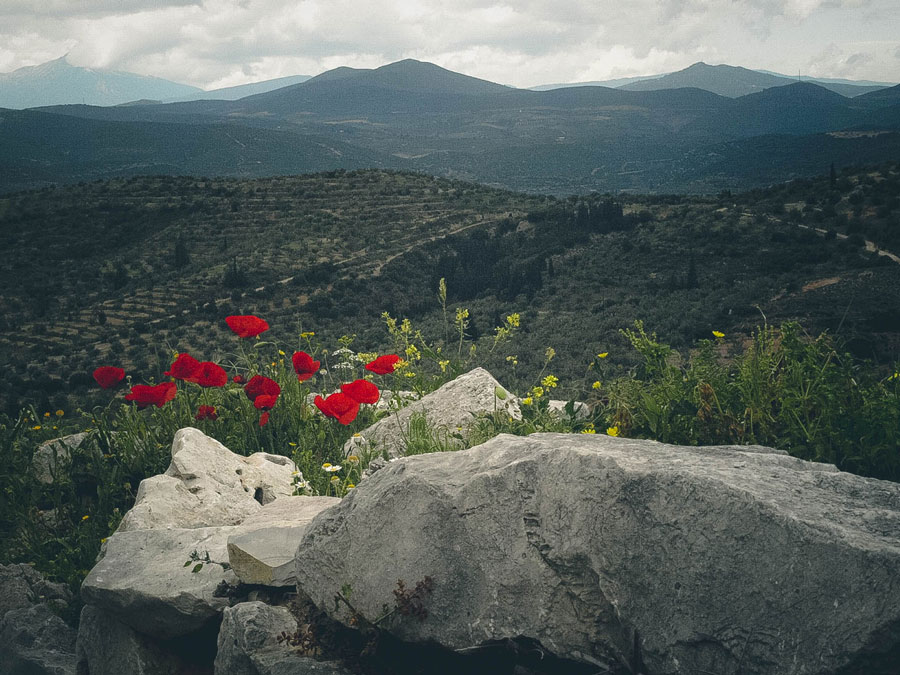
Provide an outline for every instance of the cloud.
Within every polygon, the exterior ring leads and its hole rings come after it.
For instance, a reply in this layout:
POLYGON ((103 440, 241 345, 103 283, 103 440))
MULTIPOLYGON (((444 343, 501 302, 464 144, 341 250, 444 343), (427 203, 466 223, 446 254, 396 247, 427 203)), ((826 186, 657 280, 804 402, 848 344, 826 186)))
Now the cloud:
POLYGON ((340 65, 371 67, 412 56, 473 75, 523 87, 549 81, 571 81, 663 72, 682 68, 698 60, 793 72, 798 68, 836 69, 822 75, 852 72, 875 79, 897 77, 893 53, 900 45, 888 27, 900 25, 900 4, 892 0, 566 0, 460 0, 450 3, 439 0, 162 0, 4 0, 0 5, 0 70, 39 63, 69 52, 72 63, 151 74, 200 86, 222 86, 293 74, 313 74, 340 65), (846 41, 836 43, 842 54, 814 63, 838 34, 846 41), (849 46, 868 40, 885 44, 877 49, 849 46))

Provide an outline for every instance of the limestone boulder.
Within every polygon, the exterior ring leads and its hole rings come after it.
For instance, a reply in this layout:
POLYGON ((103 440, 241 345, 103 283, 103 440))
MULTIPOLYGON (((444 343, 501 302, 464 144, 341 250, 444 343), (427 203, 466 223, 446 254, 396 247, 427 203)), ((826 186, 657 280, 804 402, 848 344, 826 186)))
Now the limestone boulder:
POLYGON ((289 496, 293 493, 292 473, 297 469, 291 460, 282 456, 260 453, 245 457, 233 453, 220 443, 194 428, 184 428, 175 433, 172 448, 172 460, 165 474, 152 477, 141 482, 134 506, 122 520, 119 531, 164 528, 196 528, 239 524, 262 507, 280 497, 289 496))
POLYGON ((155 675, 160 674, 177 675, 190 673, 190 665, 165 644, 141 634, 117 620, 107 613, 87 604, 82 610, 76 647, 78 673, 93 675, 155 675))
POLYGON ((71 601, 72 595, 67 586, 63 584, 48 581, 44 576, 29 565, 23 564, 12 564, 8 565, 0 565, 0 620, 10 610, 27 608, 35 604, 45 603, 61 609, 71 601))
POLYGON ((45 603, 9 610, 0 621, 0 675, 75 675, 75 632, 45 603))
POLYGON ((501 410, 515 417, 520 415, 517 399, 506 391, 489 372, 481 368, 477 368, 456 378, 435 391, 399 410, 390 414, 361 432, 359 437, 350 439, 344 449, 347 455, 359 451, 362 445, 387 453, 390 458, 403 456, 406 446, 404 439, 409 436, 410 421, 414 415, 423 414, 427 420, 439 433, 452 434, 470 427, 475 415, 501 410), (497 391, 504 393, 505 398, 498 398, 497 391))
POLYGON ((351 582, 353 605, 370 621, 381 615, 383 605, 393 606, 397 579, 403 579, 408 592, 427 576, 433 580, 431 593, 422 593, 425 621, 397 613, 386 625, 399 637, 459 649, 508 638, 536 639, 551 653, 608 669, 662 675, 703 672, 802 675, 817 673, 895 673, 900 641, 900 485, 838 472, 833 466, 802 461, 783 454, 736 447, 678 447, 647 441, 584 435, 538 434, 528 437, 501 436, 467 451, 409 457, 392 462, 366 479, 338 505, 321 513, 308 527, 296 555, 298 588, 333 617, 347 622, 347 611, 333 602, 335 592, 351 582))
POLYGON ((228 560, 234 572, 243 583, 282 587, 295 585, 296 581, 294 561, 294 555, 308 523, 320 512, 340 502, 340 497, 317 497, 295 496, 280 498, 264 506, 243 522, 227 539, 228 560))
POLYGON ((87 436, 87 433, 77 433, 44 442, 35 449, 32 460, 32 465, 36 480, 46 484, 52 484, 61 473, 67 469, 70 464, 72 451, 78 448, 87 436))
POLYGON ((319 661, 300 654, 288 645, 278 643, 277 638, 283 632, 289 635, 297 630, 297 621, 286 608, 270 606, 261 602, 243 602, 225 610, 218 638, 214 675, 350 675, 350 671, 336 663, 319 661))
POLYGON ((184 565, 194 550, 203 556, 208 553, 211 560, 228 563, 227 537, 234 532, 235 527, 213 527, 209 528, 148 529, 117 531, 108 539, 104 556, 87 575, 81 587, 82 600, 106 612, 140 633, 162 639, 178 637, 201 629, 228 605, 227 598, 217 597, 216 590, 220 583, 237 584, 234 572, 216 564, 206 564, 197 574, 184 565))

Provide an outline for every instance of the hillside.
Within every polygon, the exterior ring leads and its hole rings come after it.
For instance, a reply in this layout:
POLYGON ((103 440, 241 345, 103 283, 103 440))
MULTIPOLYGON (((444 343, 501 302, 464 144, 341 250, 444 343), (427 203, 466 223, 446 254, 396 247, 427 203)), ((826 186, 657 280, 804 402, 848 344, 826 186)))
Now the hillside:
POLYGON ((99 364, 120 363, 136 377, 158 377, 174 351, 196 351, 208 358, 222 359, 234 345, 222 319, 232 313, 257 313, 272 323, 271 337, 292 348, 299 328, 335 338, 354 333, 358 349, 388 347, 380 312, 408 317, 434 335, 443 329, 435 295, 438 279, 447 278, 452 305, 471 308, 471 335, 488 336, 509 311, 522 313, 521 339, 502 353, 484 354, 485 361, 511 388, 531 380, 548 345, 556 348, 555 372, 564 380, 579 381, 592 353, 609 350, 611 368, 630 364, 619 330, 638 319, 678 347, 718 329, 738 341, 766 316, 771 324, 798 318, 811 333, 828 328, 848 340, 858 354, 885 362, 900 356, 900 266, 863 248, 865 237, 897 249, 898 167, 891 165, 824 178, 741 195, 714 198, 670 197, 575 198, 567 200, 518 194, 415 174, 380 171, 343 172, 252 180, 144 177, 19 193, 0 198, 0 241, 8 255, 2 281, 0 351, 9 367, 2 372, 4 410, 30 400, 55 409, 88 404, 92 395, 90 371, 99 364), (519 355, 518 369, 510 370, 506 355, 519 355), (841 234, 821 237, 809 227, 841 234))

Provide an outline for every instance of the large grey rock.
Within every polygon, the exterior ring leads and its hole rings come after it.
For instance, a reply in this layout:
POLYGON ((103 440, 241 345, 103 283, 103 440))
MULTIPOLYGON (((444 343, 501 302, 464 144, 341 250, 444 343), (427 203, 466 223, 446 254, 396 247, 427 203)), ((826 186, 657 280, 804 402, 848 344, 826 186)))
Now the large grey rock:
POLYGON ((44 603, 8 611, 0 621, 0 675, 75 675, 75 631, 71 628, 44 603))
POLYGON ((173 675, 189 672, 189 666, 165 646, 118 621, 107 613, 87 604, 82 610, 76 647, 78 675, 173 675))
POLYGON ((215 675, 351 675, 349 671, 335 663, 323 662, 302 655, 285 644, 278 644, 277 639, 282 632, 292 635, 298 628, 296 620, 286 608, 269 606, 261 602, 245 602, 226 609, 223 614, 223 619, 218 638, 215 671, 215 675))
POLYGON ((362 431, 359 436, 349 440, 344 448, 346 455, 360 451, 361 446, 368 446, 387 453, 390 458, 405 455, 406 444, 404 440, 409 434, 410 420, 414 414, 424 414, 430 424, 439 432, 454 433, 471 425, 476 414, 503 410, 515 417, 520 415, 517 399, 500 386, 490 373, 482 368, 477 368, 460 376, 419 400, 391 414, 362 431), (498 389, 506 393, 506 398, 502 400, 496 396, 498 389))
POLYGON ((79 447, 88 434, 82 432, 47 441, 38 446, 33 455, 32 462, 35 478, 39 481, 46 484, 52 484, 59 475, 69 467, 71 460, 71 452, 79 447))
POLYGON ((191 528, 238 524, 277 497, 289 496, 293 493, 292 473, 297 469, 291 460, 282 456, 260 453, 245 457, 233 453, 220 443, 194 428, 185 428, 176 432, 173 442, 171 463, 165 474, 152 477, 141 482, 134 506, 122 520, 119 531, 162 528, 191 528))
POLYGON ((264 647, 277 645, 277 637, 283 632, 291 634, 297 630, 297 621, 285 607, 274 607, 258 601, 241 603, 226 609, 223 614, 222 624, 218 635, 215 671, 216 675, 256 675, 258 672, 251 660, 252 655, 264 647))
POLYGON ((411 640, 435 640, 450 648, 463 648, 490 640, 521 636, 538 640, 554 654, 605 666, 642 663, 645 673, 751 673, 797 675, 840 672, 895 673, 900 637, 900 485, 838 472, 833 466, 806 462, 784 455, 737 448, 685 448, 644 441, 582 435, 538 434, 526 438, 503 435, 468 451, 408 457, 391 463, 364 481, 337 506, 320 514, 309 526, 297 553, 298 585, 319 607, 345 622, 348 614, 332 602, 336 590, 351 582, 353 604, 369 621, 380 615, 400 577, 410 589, 427 575, 435 581, 424 621, 397 616, 391 626, 398 636, 411 640))
POLYGON ((195 574, 183 566, 194 549, 202 556, 207 552, 213 561, 228 562, 226 540, 234 531, 234 527, 187 529, 152 529, 117 531, 107 540, 105 556, 95 565, 82 584, 81 595, 85 602, 108 612, 118 619, 141 633, 164 639, 184 635, 200 629, 228 605, 227 599, 215 597, 214 592, 222 581, 235 585, 237 578, 231 570, 226 571, 220 565, 208 564, 195 574))
POLYGON ((10 565, 0 565, 0 620, 8 611, 29 607, 34 604, 46 603, 61 609, 72 600, 72 594, 64 584, 51 582, 47 580, 38 572, 29 565, 23 564, 12 564, 10 565))
POLYGON ((321 511, 340 502, 340 497, 315 497, 295 496, 279 498, 263 507, 243 522, 227 540, 228 559, 234 572, 243 583, 273 586, 294 586, 296 582, 294 555, 308 523, 321 511))

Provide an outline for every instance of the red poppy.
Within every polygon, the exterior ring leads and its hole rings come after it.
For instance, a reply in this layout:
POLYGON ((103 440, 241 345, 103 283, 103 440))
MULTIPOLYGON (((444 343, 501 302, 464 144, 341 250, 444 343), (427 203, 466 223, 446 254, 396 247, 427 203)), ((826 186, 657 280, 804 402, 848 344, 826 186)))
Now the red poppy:
POLYGON ((186 353, 180 353, 170 367, 169 371, 164 372, 164 375, 169 376, 186 381, 193 381, 201 364, 198 360, 186 353))
POLYGON ((304 381, 309 379, 318 372, 320 365, 320 361, 314 361, 310 355, 303 351, 298 351, 293 353, 292 360, 294 369, 299 381, 304 381))
POLYGON ((254 407, 261 410, 267 411, 272 409, 278 400, 278 395, 264 395, 257 396, 254 401, 254 407))
POLYGON ((242 375, 238 374, 239 375, 235 375, 232 379, 233 382, 239 384, 244 384, 246 380, 245 379, 242 375))
POLYGON ((125 371, 121 368, 109 366, 102 366, 94 370, 93 375, 95 380, 101 388, 106 389, 112 388, 121 382, 125 376, 125 371))
POLYGON ((397 354, 382 355, 366 365, 365 368, 374 373, 383 375, 393 373, 396 365, 401 360, 397 354))
POLYGON ((360 405, 359 403, 343 393, 338 392, 331 394, 326 400, 320 396, 316 396, 314 403, 325 416, 333 418, 344 425, 350 424, 356 417, 359 411, 360 405))
POLYGON ((195 420, 202 420, 206 419, 215 420, 217 419, 217 412, 215 406, 204 405, 200 405, 195 416, 195 420))
POLYGON ((378 387, 374 384, 364 379, 358 379, 353 382, 341 385, 341 391, 347 396, 361 404, 373 404, 378 401, 380 394, 378 387))
POLYGON ((132 387, 130 393, 125 396, 125 400, 134 401, 140 409, 151 405, 155 405, 160 408, 166 403, 174 398, 177 392, 177 385, 173 382, 164 382, 154 386, 148 385, 136 385, 132 387))
POLYGON ((256 398, 261 395, 272 395, 277 396, 281 394, 281 389, 277 382, 271 379, 261 375, 254 375, 244 387, 245 394, 251 401, 255 401, 256 398))
POLYGON ((259 419, 259 426, 262 427, 266 425, 269 421, 269 412, 263 412, 259 419))
POLYGON ((201 362, 191 381, 195 382, 202 387, 222 387, 228 382, 227 374, 225 370, 213 362, 201 362))
POLYGON ((241 338, 256 337, 261 333, 269 329, 269 324, 264 320, 253 315, 235 315, 226 317, 226 322, 232 331, 241 338))

